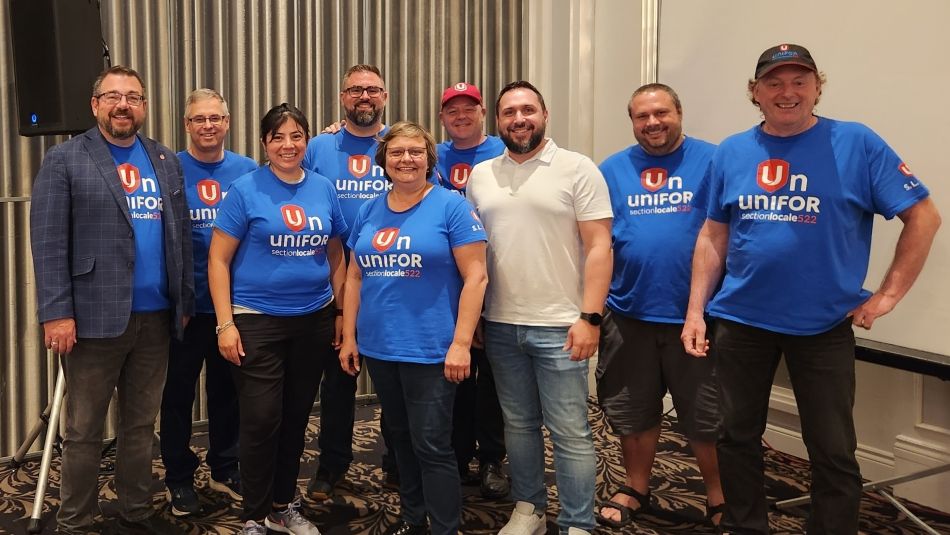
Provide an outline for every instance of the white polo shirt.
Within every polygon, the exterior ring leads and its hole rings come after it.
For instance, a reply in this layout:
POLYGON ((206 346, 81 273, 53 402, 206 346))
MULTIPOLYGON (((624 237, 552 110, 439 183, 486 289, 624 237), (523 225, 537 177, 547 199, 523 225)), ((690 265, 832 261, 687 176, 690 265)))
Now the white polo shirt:
POLYGON ((577 222, 612 218, 608 189, 601 172, 587 156, 560 148, 548 137, 544 148, 521 165, 511 159, 507 150, 500 156, 476 165, 469 178, 466 195, 476 207, 488 234, 488 264, 489 282, 483 315, 488 321, 533 326, 570 326, 579 318, 583 293, 584 253, 577 222))

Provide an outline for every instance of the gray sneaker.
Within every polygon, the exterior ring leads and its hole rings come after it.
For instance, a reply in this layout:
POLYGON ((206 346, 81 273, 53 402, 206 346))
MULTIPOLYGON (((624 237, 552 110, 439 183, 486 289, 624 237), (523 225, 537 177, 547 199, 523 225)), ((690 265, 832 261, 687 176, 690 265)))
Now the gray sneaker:
POLYGON ((272 511, 265 519, 265 526, 272 530, 283 533, 288 533, 294 535, 320 535, 319 529, 299 513, 300 501, 298 500, 290 504, 285 510, 279 511, 272 511))
POLYGON ((239 535, 267 535, 267 529, 265 526, 258 523, 252 520, 248 520, 245 524, 242 530, 239 535))

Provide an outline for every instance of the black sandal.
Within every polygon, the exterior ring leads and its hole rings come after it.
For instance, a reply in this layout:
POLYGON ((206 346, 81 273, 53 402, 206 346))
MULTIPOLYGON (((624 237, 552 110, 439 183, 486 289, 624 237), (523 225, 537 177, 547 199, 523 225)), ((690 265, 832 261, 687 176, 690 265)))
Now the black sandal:
POLYGON ((726 507, 725 501, 712 507, 707 501, 706 506, 706 513, 705 517, 706 523, 717 530, 717 533, 720 532, 720 528, 722 520, 721 516, 718 524, 713 519, 716 515, 720 513, 724 515, 726 507))
POLYGON ((632 521, 634 517, 648 509, 651 502, 651 492, 648 490, 646 494, 642 494, 626 485, 620 485, 611 495, 621 494, 633 498, 639 503, 639 507, 635 509, 612 500, 605 501, 598 504, 598 511, 596 515, 597 522, 604 525, 615 528, 622 528, 628 525, 632 521), (600 511, 605 507, 613 508, 620 512, 620 519, 616 520, 603 516, 600 511))

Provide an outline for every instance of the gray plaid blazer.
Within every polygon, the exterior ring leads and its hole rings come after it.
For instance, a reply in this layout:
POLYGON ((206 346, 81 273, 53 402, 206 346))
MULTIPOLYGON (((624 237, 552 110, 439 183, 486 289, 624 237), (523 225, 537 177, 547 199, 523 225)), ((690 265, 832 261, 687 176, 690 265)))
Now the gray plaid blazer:
MULTIPOLYGON (((132 220, 114 160, 97 126, 51 149, 46 154, 33 186, 30 219, 31 241, 37 289, 40 322, 70 317, 75 319, 78 338, 110 338, 122 334, 127 327, 131 312, 134 261, 151 262, 150 258, 135 258, 132 220)), ((150 159, 159 181, 163 207, 164 245, 168 279, 168 294, 173 304, 175 335, 182 336, 181 318, 194 313, 194 286, 190 228, 180 163, 172 151, 151 139, 138 135, 150 159)))

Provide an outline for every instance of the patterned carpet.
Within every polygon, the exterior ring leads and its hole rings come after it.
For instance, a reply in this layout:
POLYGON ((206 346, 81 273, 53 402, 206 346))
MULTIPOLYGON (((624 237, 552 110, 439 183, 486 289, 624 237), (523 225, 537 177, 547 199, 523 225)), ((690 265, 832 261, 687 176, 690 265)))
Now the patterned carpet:
MULTIPOLYGON (((370 535, 380 534, 398 519, 398 494, 383 487, 383 474, 378 466, 381 452, 377 405, 358 408, 354 445, 356 459, 333 501, 318 503, 305 502, 304 514, 316 523, 325 535, 361 534, 370 535)), ((715 532, 702 522, 705 501, 701 480, 684 438, 673 430, 675 419, 666 418, 652 483, 659 510, 637 517, 635 524, 612 532, 628 534, 698 534, 715 532)), ((7 467, 0 470, 0 534, 25 533, 31 509, 39 464, 38 459, 15 471, 7 467)), ((236 509, 206 487, 208 474, 204 469, 199 471, 197 484, 204 511, 200 518, 173 521, 183 535, 214 534, 232 534, 240 531, 236 509)), ((591 402, 591 418, 598 455, 598 499, 605 499, 610 491, 623 480, 618 439, 610 434, 602 414, 591 402)), ((511 502, 481 499, 477 486, 465 486, 462 531, 467 534, 494 534, 504 525, 512 506, 511 502)), ((769 451, 766 459, 769 495, 778 499, 793 497, 808 489, 799 482, 807 480, 808 462, 774 451, 769 451)), ((861 505, 861 531, 870 534, 914 534, 922 532, 888 503, 873 495, 865 495, 861 505)), ((55 533, 54 513, 58 506, 59 460, 56 455, 51 468, 49 489, 43 512, 44 533, 55 533)), ((774 533, 803 533, 804 510, 797 515, 772 513, 769 521, 774 533)), ((316 454, 317 419, 312 418, 299 481, 303 491, 311 472, 316 454)), ((941 533, 950 533, 950 515, 910 504, 912 510, 919 514, 941 533)), ((100 502, 106 518, 115 516, 115 493, 109 476, 101 479, 100 502)), ((163 469, 158 459, 156 443, 154 502, 170 519, 161 481, 163 469)), ((557 492, 553 485, 548 488, 550 503, 547 513, 549 533, 556 534, 557 492)), ((552 449, 547 442, 548 478, 553 482, 552 449)), ((199 448, 207 442, 202 434, 194 442, 199 448)), ((113 460, 107 457, 103 465, 108 468, 113 460)), ((601 528, 600 534, 613 531, 601 528)))

